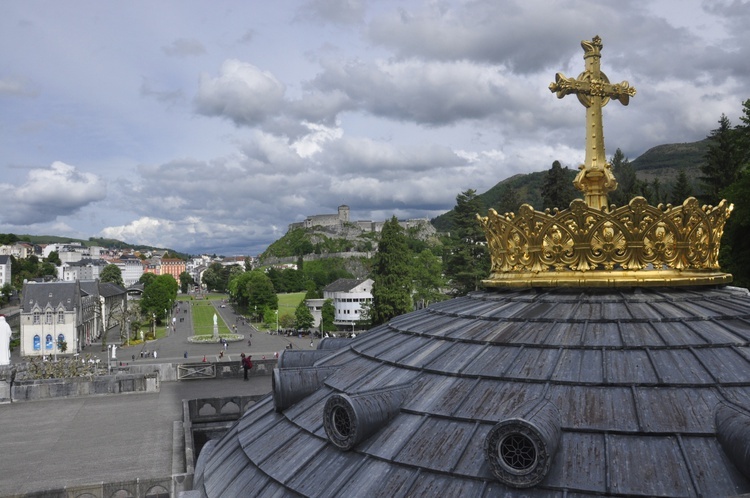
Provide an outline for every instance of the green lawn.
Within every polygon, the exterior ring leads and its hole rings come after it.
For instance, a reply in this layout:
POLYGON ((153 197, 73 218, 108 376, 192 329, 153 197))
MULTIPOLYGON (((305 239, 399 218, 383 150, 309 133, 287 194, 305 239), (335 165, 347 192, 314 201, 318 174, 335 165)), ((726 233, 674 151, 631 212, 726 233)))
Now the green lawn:
POLYGON ((279 302, 279 309, 281 314, 288 314, 285 312, 290 310, 293 314, 300 302, 304 300, 305 292, 297 292, 299 293, 277 294, 279 302))
MULTIPOLYGON (((223 294, 208 294, 206 300, 191 300, 193 308, 194 335, 211 335, 213 332, 213 314, 215 310, 211 301, 227 299, 229 295, 223 294)), ((288 315, 294 316, 295 311, 300 302, 304 300, 305 292, 277 294, 279 305, 279 316, 282 317, 288 315)), ((220 335, 232 333, 226 325, 223 320, 219 318, 218 323, 220 335)), ((256 323, 257 326, 261 325, 256 323)))
MULTIPOLYGON (((213 335, 213 317, 216 311, 211 301, 192 301, 192 312, 194 335, 213 335)), ((217 317, 218 327, 220 335, 232 333, 227 326, 221 317, 217 317)))
POLYGON ((288 315, 294 316, 297 307, 302 300, 303 302, 306 292, 297 292, 299 293, 277 294, 279 302, 279 316, 282 317, 288 315))

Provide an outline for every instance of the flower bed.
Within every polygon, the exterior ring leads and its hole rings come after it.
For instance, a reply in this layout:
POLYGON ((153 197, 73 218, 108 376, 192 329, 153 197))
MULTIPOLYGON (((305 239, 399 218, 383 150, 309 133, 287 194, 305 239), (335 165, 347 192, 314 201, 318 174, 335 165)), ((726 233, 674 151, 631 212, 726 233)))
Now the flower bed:
POLYGON ((221 338, 225 339, 228 342, 238 342, 244 340, 244 335, 240 334, 219 334, 219 341, 212 335, 195 335, 188 338, 188 341, 192 343, 199 343, 203 344, 214 343, 219 343, 221 338))

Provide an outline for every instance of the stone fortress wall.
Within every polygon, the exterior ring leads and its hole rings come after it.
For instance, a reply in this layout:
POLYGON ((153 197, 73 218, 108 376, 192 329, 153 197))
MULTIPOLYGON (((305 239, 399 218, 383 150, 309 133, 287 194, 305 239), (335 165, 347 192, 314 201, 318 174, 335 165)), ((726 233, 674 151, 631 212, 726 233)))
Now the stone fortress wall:
MULTIPOLYGON (((354 221, 350 221, 350 208, 346 205, 342 205, 338 207, 338 214, 322 214, 310 215, 303 221, 289 224, 288 231, 300 228, 310 229, 316 227, 322 227, 328 229, 335 229, 343 230, 346 225, 353 225, 365 232, 381 232, 385 221, 358 220, 354 221)), ((417 227, 421 227, 428 232, 428 235, 433 235, 436 231, 427 218, 417 219, 399 220, 399 224, 405 229, 417 227)))

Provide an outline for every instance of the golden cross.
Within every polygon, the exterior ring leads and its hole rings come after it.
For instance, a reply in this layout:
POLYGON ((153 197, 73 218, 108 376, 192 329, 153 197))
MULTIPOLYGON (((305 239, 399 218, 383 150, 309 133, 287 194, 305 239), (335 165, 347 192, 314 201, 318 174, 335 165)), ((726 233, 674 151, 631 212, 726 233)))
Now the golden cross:
POLYGON ((591 207, 599 209, 607 205, 607 193, 617 188, 617 182, 611 170, 611 165, 606 161, 602 119, 602 107, 606 105, 611 98, 618 100, 624 105, 628 105, 630 98, 637 93, 626 80, 619 84, 611 84, 606 76, 600 69, 601 50, 603 46, 598 35, 590 41, 585 40, 580 43, 584 51, 585 71, 576 78, 567 78, 563 73, 556 73, 555 81, 548 87, 560 98, 570 94, 576 94, 580 102, 587 108, 586 121, 586 146, 585 161, 574 181, 575 187, 584 192, 585 201, 591 207))

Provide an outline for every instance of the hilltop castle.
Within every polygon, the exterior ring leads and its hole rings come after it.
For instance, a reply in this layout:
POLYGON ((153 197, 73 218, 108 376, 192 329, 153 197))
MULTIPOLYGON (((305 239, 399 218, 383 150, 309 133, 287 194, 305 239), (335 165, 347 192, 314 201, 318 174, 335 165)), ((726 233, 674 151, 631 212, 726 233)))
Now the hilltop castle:
MULTIPOLYGON (((288 228, 288 232, 299 228, 311 229, 309 228, 319 227, 336 230, 342 229, 347 225, 356 227, 365 232, 381 232, 385 221, 378 221, 364 220, 350 221, 350 208, 346 205, 339 205, 337 214, 322 214, 310 215, 303 221, 289 224, 288 228)), ((405 229, 416 227, 420 227, 432 234, 436 232, 427 218, 415 219, 399 220, 399 224, 405 229)))

